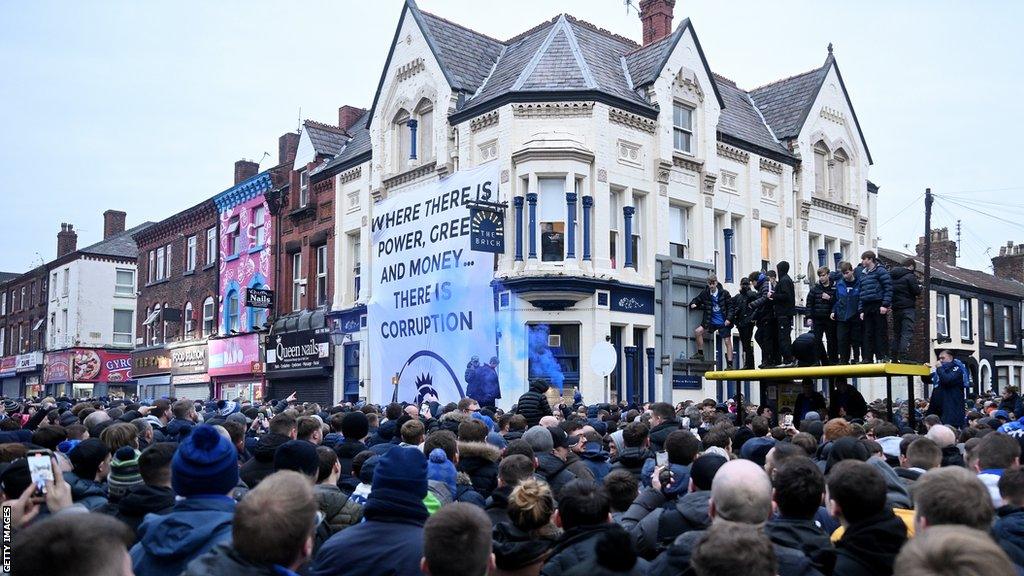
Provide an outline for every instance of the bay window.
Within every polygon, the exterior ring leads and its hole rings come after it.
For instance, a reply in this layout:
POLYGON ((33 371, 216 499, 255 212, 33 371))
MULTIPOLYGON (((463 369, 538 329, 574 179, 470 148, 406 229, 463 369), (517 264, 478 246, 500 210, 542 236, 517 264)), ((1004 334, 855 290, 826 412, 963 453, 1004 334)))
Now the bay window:
POLYGON ((681 205, 670 205, 669 214, 669 230, 670 256, 677 258, 686 258, 688 243, 687 234, 688 230, 689 208, 681 205))
POLYGON ((540 210, 539 216, 541 244, 541 261, 560 261, 564 259, 565 248, 566 206, 564 185, 565 187, 565 178, 538 178, 540 210))

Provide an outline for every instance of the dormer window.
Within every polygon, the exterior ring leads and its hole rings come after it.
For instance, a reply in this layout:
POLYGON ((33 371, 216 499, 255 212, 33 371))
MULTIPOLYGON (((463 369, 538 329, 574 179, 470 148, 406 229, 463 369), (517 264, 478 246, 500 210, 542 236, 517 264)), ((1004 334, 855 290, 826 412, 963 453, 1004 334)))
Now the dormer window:
POLYGON ((694 137, 693 126, 693 118, 694 108, 675 101, 673 109, 673 146, 675 150, 689 154, 693 154, 693 141, 694 137))

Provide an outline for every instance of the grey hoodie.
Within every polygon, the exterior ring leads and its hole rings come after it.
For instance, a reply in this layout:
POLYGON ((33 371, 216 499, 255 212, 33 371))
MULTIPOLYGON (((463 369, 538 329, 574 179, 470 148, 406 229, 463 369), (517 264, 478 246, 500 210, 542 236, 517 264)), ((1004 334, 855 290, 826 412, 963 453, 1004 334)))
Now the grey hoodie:
POLYGON ((877 469, 882 475, 885 480, 887 489, 887 505, 891 508, 913 509, 913 505, 908 491, 894 470, 882 459, 875 457, 868 458, 868 463, 877 469))

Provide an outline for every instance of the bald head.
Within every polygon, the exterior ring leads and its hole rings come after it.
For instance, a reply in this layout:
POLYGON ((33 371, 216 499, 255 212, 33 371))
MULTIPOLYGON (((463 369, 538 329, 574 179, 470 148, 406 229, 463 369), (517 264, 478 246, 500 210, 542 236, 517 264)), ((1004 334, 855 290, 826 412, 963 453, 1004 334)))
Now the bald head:
POLYGON ((558 419, 554 416, 547 415, 549 416, 543 416, 539 422, 539 426, 550 427, 557 427, 559 424, 558 419))
POLYGON ((947 425, 935 425, 928 430, 927 437, 935 442, 941 448, 955 444, 956 440, 954 432, 947 425))
POLYGON ((765 470, 748 460, 741 459, 728 462, 719 469, 714 478, 711 491, 711 499, 715 518, 730 521, 749 524, 760 524, 766 522, 772 512, 771 483, 765 470))

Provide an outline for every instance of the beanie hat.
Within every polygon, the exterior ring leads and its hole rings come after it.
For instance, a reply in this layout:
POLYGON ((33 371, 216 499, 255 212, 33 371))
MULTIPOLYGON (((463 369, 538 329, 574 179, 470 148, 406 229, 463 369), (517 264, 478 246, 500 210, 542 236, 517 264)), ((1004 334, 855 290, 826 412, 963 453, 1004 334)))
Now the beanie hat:
POLYGON ((716 454, 706 454, 697 458, 691 466, 690 472, 690 476, 693 481, 696 488, 702 491, 710 490, 714 477, 719 469, 728 461, 726 458, 716 454))
POLYGON ((117 450, 110 464, 110 470, 107 481, 109 494, 112 499, 119 499, 128 493, 133 486, 142 485, 143 481, 140 472, 138 459, 140 452, 129 446, 125 446, 117 450))
POLYGON ((58 423, 63 427, 67 427, 79 423, 79 419, 76 415, 69 411, 67 411, 60 415, 58 423))
POLYGON ((20 408, 20 404, 13 400, 9 399, 3 401, 4 410, 9 414, 16 412, 20 408))
POLYGON ((319 468, 319 458, 317 454, 315 445, 307 441, 301 440, 292 440, 283 444, 276 449, 274 456, 274 471, 288 470, 295 471, 308 476, 315 476, 319 468))
POLYGON ((455 466, 447 459, 447 455, 442 448, 434 448, 430 453, 427 465, 427 480, 432 481, 443 482, 448 488, 453 499, 455 498, 457 487, 457 472, 455 466))
POLYGON ((12 498, 16 495, 20 496, 28 487, 32 481, 27 458, 20 458, 10 464, 0 472, 0 488, 8 498, 12 498))
POLYGON ((221 436, 213 426, 202 424, 195 427, 189 435, 180 444, 172 460, 172 487, 177 495, 185 497, 204 495, 226 495, 238 484, 239 476, 237 451, 228 438, 221 436))
POLYGON ((471 413, 472 418, 482 421, 487 427, 489 432, 495 430, 495 427, 493 419, 485 415, 478 412, 471 413))
POLYGON ((82 440, 76 439, 70 440, 65 440, 59 443, 57 447, 58 451, 66 455, 70 454, 71 451, 75 449, 82 440))
POLYGON ((365 413, 358 411, 354 411, 345 415, 342 421, 341 430, 345 439, 350 440, 361 440, 367 436, 369 432, 369 422, 365 413))
POLYGON ((537 425, 530 428, 523 434, 522 439, 526 441, 533 449, 536 454, 547 453, 552 451, 554 446, 553 438, 551 433, 547 428, 537 425))
POLYGON ((364 515, 367 519, 384 518, 402 518, 423 521, 427 519, 428 513, 423 501, 426 496, 428 488, 427 473, 427 459, 419 448, 396 446, 381 456, 374 472, 371 492, 364 508, 364 515))
POLYGON ((365 460, 361 468, 358 476, 361 483, 372 485, 375 471, 381 457, 379 455, 375 455, 365 460))
POLYGON ((90 438, 81 442, 70 452, 69 457, 73 467, 73 472, 79 477, 83 479, 93 481, 99 468, 102 463, 109 455, 109 449, 102 441, 97 438, 90 438))
POLYGON ((218 401, 218 414, 225 417, 237 411, 238 407, 237 403, 233 401, 224 401, 224 405, 222 407, 218 401))

